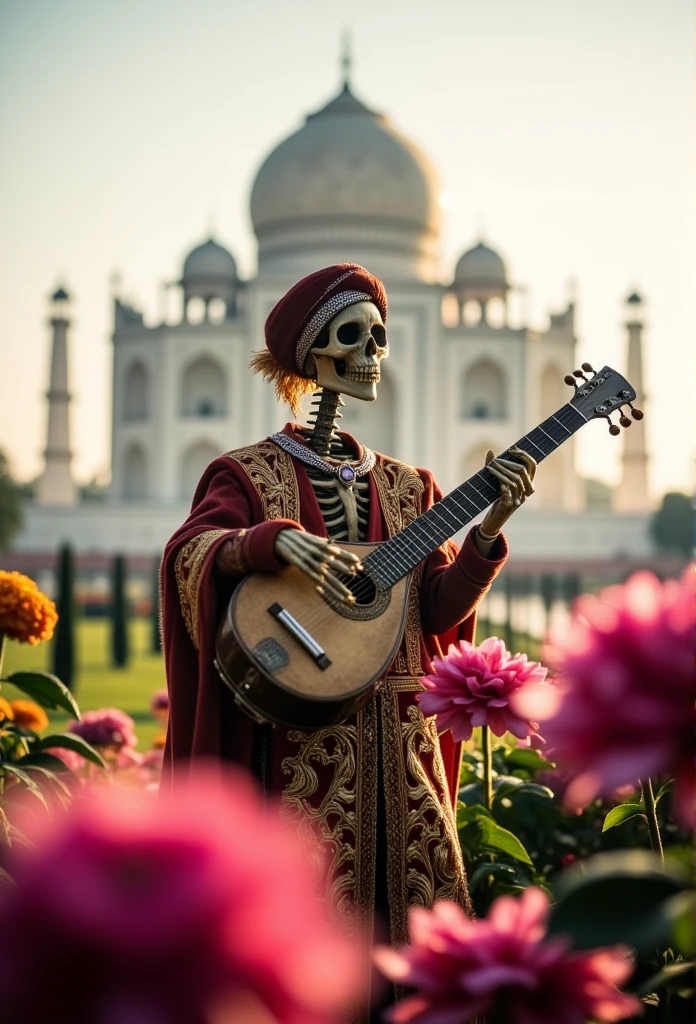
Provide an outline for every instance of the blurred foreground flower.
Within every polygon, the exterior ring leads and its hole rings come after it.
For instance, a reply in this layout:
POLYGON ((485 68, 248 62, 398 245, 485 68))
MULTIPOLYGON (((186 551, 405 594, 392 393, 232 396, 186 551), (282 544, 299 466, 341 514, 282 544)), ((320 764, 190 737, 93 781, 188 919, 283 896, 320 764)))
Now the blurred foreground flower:
POLYGON ((48 725, 49 721, 48 716, 43 708, 33 701, 21 699, 11 701, 12 717, 15 725, 22 729, 36 731, 40 731, 48 725))
POLYGON ((397 951, 379 946, 374 955, 378 968, 395 983, 416 989, 416 993, 387 1011, 385 1019, 393 1024, 464 1024, 481 1013, 510 1024, 583 1024, 590 1017, 599 1022, 616 1022, 641 1012, 642 1004, 632 996, 619 992, 615 986, 626 981, 633 969, 621 947, 578 953, 571 952, 565 938, 545 939, 549 897, 539 888, 529 888, 517 899, 506 895, 495 901, 486 920, 470 920, 454 902, 437 902, 431 911, 414 907, 409 914, 412 945, 397 951))
POLYGON ((566 790, 564 801, 568 808, 583 807, 597 796, 609 794, 618 787, 664 773, 676 775, 676 807, 679 818, 685 826, 693 822, 694 628, 694 586, 692 568, 680 580, 662 583, 648 571, 634 574, 625 585, 607 588, 596 597, 584 596, 575 602, 572 620, 564 631, 551 637, 547 656, 560 669, 559 688, 518 692, 513 701, 517 713, 544 720, 544 735, 560 767, 572 769, 574 777, 566 790))
POLYGON ((0 571, 0 639, 3 634, 9 638, 34 645, 51 639, 58 616, 53 602, 40 591, 33 580, 17 572, 0 571))
POLYGON ((134 720, 124 712, 116 708, 104 708, 98 710, 86 712, 80 721, 71 722, 69 727, 70 731, 80 736, 88 743, 102 752, 107 751, 116 753, 125 748, 134 748, 137 744, 137 738, 134 731, 134 720))
POLYGON ((0 697, 0 722, 6 719, 8 721, 12 721, 14 717, 14 713, 10 702, 1 696, 0 697))
POLYGON ((497 737, 508 731, 521 740, 538 739, 537 723, 514 711, 510 703, 512 695, 521 687, 542 684, 548 670, 536 662, 529 662, 524 654, 510 655, 501 639, 491 636, 478 647, 466 641, 451 645, 446 656, 433 658, 431 674, 422 678, 425 690, 415 696, 424 715, 436 715, 438 731, 451 730, 455 741, 468 740, 476 726, 488 726, 497 737))
POLYGON ((249 1024, 324 1024, 335 1021, 341 1002, 359 990, 354 949, 330 930, 311 884, 306 855, 276 817, 264 807, 244 775, 234 774, 226 787, 217 776, 198 773, 175 789, 173 798, 159 800, 132 789, 95 790, 33 838, 36 849, 13 848, 16 885, 0 908, 0 1005, 10 1018, 28 1024, 70 1019, 71 1024, 203 1024, 241 1020, 249 1024))

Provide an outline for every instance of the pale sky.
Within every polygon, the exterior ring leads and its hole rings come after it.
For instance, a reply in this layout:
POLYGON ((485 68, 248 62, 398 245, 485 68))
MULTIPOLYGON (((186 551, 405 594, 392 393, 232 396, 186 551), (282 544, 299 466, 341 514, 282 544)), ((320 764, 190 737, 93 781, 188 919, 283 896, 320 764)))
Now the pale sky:
MULTIPOLYGON (((111 276, 115 270, 152 322, 157 318, 159 282, 178 278, 184 254, 213 228, 235 255, 243 275, 254 272, 255 247, 247 210, 251 181, 266 153, 336 92, 339 84, 338 55, 341 32, 353 34, 353 91, 426 150, 440 172, 447 201, 442 249, 442 280, 450 278, 457 257, 480 232, 505 257, 512 280, 531 288, 532 326, 543 326, 549 310, 563 307, 569 279, 576 282, 580 360, 625 367, 622 300, 636 286, 647 300, 646 415, 653 493, 693 487, 696 450, 694 309, 692 4, 688 0, 355 0, 349 5, 316 0, 32 0, 0 0, 0 382, 0 441, 22 479, 38 474, 45 437, 45 392, 48 376, 47 294, 63 279, 76 299, 76 319, 71 342, 75 471, 82 481, 109 468, 111 276)), ((579 470, 615 482, 620 447, 601 424, 591 424, 579 437, 579 470)))

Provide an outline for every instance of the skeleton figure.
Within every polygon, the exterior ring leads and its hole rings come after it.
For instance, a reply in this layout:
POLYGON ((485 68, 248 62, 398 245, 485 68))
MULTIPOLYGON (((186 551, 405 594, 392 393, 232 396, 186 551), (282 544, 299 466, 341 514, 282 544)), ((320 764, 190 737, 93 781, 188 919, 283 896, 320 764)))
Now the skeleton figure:
MULTIPOLYGON (((309 447, 328 462, 338 463, 355 459, 355 452, 348 451, 337 431, 342 394, 364 401, 374 401, 377 397, 381 360, 390 354, 386 330, 379 311, 373 302, 364 300, 348 305, 321 331, 307 356, 305 371, 319 386, 312 426, 304 432, 309 447)), ((354 599, 337 574, 355 574, 361 567, 357 556, 340 548, 335 541, 359 541, 365 538, 369 513, 369 493, 367 481, 356 480, 347 487, 335 477, 313 467, 307 469, 325 522, 328 539, 295 530, 284 530, 279 533, 275 545, 277 554, 287 562, 296 565, 315 581, 320 591, 327 590, 349 603, 354 599)), ((489 510, 476 533, 475 542, 480 554, 487 555, 506 521, 534 490, 535 460, 523 450, 511 449, 517 461, 495 457, 492 451, 487 452, 486 465, 501 483, 501 496, 489 510)), ((218 553, 219 567, 225 571, 225 546, 218 553)))

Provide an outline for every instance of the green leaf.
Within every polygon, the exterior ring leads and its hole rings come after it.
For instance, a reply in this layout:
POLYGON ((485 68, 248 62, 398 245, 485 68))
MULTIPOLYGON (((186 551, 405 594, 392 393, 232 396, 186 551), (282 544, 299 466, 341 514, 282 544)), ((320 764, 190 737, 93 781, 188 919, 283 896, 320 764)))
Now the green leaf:
POLYGON ((554 886, 557 902, 552 907, 549 920, 549 933, 570 935, 575 948, 582 950, 623 943, 649 956, 656 947, 669 945, 674 921, 682 908, 671 904, 672 897, 682 894, 689 884, 689 874, 670 864, 663 868, 657 855, 639 850, 599 854, 561 874, 554 886))
POLYGON ((554 795, 553 791, 548 787, 529 781, 525 781, 514 776, 504 776, 494 780, 494 799, 502 799, 508 797, 512 798, 520 794, 526 794, 546 799, 552 799, 554 795))
POLYGON ((491 851, 500 851, 517 860, 533 867, 530 857, 520 840, 511 832, 503 828, 491 819, 481 818, 478 823, 482 834, 481 838, 482 846, 491 851))
POLYGON ((45 768, 54 773, 67 774, 73 774, 64 761, 54 755, 47 752, 32 753, 24 756, 16 762, 19 766, 24 768, 34 765, 45 768))
POLYGON ((696 962, 692 961, 677 961, 668 965, 651 977, 637 989, 636 995, 643 996, 655 992, 661 988, 671 984, 678 979, 682 978, 686 975, 693 972, 696 966, 696 962))
POLYGON ((52 710, 62 709, 74 718, 80 720, 80 714, 78 706, 68 688, 54 675, 41 672, 20 672, 11 673, 6 680, 25 693, 43 707, 52 710))
POLYGON ((56 773, 45 767, 37 764, 25 765, 25 770, 29 773, 35 772, 56 788, 62 794, 69 798, 73 797, 71 791, 59 777, 56 773))
POLYGON ((26 787, 28 791, 42 803, 44 807, 48 810, 48 805, 44 796, 35 780, 24 770, 18 767, 15 763, 9 762, 2 762, 0 765, 0 777, 3 774, 13 776, 26 787))
POLYGON ((657 793, 655 797, 655 803, 658 804, 662 797, 672 789, 674 784, 674 779, 669 779, 661 786, 657 793))
POLYGON ((493 820, 493 816, 487 808, 480 804, 470 805, 459 803, 457 806, 457 828, 460 829, 465 826, 477 821, 482 818, 493 820))
POLYGON ((691 891, 681 893, 671 898, 668 910, 672 915, 672 923, 671 942, 676 949, 685 956, 692 957, 696 954, 696 893, 691 891))
POLYGON ((555 763, 544 759, 535 748, 516 747, 509 751, 506 760, 510 766, 522 768, 528 771, 533 772, 555 768, 555 763))
POLYGON ((623 803, 613 808, 609 811, 604 820, 602 832, 617 826, 639 815, 645 816, 642 804, 638 803, 623 803))
POLYGON ((498 878, 505 876, 511 880, 516 878, 515 868, 511 865, 500 862, 487 863, 479 864, 468 879, 468 887, 470 892, 474 892, 483 881, 490 876, 498 878))
POLYGON ((47 750, 51 748, 57 748, 68 749, 80 755, 87 760, 102 768, 106 769, 106 763, 100 754, 89 744, 81 737, 75 734, 67 733, 61 733, 47 736, 41 738, 40 745, 40 750, 47 750))

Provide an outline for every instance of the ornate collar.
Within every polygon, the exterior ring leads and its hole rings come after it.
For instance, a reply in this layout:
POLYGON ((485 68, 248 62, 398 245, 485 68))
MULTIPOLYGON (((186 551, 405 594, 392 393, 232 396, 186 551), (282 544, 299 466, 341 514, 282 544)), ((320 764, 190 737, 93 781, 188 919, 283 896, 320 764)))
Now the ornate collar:
POLYGON ((374 467, 376 460, 375 453, 368 448, 364 448, 362 459, 344 462, 330 461, 322 458, 305 444, 301 443, 285 433, 278 432, 271 435, 268 439, 300 461, 326 474, 335 476, 344 487, 349 488, 357 478, 367 475, 374 467))

